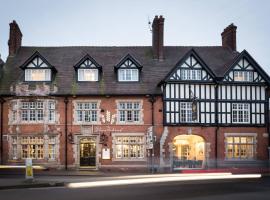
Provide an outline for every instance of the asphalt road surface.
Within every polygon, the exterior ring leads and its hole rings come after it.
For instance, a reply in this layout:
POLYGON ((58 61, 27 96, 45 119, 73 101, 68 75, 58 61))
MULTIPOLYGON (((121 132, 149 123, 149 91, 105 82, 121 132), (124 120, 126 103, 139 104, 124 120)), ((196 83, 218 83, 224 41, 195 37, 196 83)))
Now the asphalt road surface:
POLYGON ((264 177, 259 179, 246 179, 199 181, 171 182, 155 183, 132 185, 112 186, 88 188, 70 188, 66 187, 21 189, 3 190, 0 191, 0 200, 30 200, 34 199, 39 200, 55 200, 59 199, 68 200, 93 200, 97 199, 116 200, 124 199, 133 200, 155 200, 164 199, 168 200, 177 199, 202 200, 235 200, 270 200, 270 177, 264 177))

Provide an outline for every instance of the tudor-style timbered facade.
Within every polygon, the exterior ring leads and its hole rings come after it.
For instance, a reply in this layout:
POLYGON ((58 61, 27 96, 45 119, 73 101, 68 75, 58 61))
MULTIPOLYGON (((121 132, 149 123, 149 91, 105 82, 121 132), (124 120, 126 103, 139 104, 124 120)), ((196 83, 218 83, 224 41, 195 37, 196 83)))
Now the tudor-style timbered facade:
POLYGON ((163 38, 164 18, 156 16, 153 21, 153 35, 152 46, 138 47, 31 47, 21 46, 22 33, 14 20, 10 25, 9 56, 5 64, 0 61, 0 76, 1 130, 1 163, 23 164, 26 158, 32 158, 34 163, 54 168, 97 169, 151 169, 155 167, 176 170, 186 168, 202 168, 231 166, 266 166, 268 162, 268 147, 270 143, 268 110, 269 104, 268 94, 270 81, 269 77, 250 55, 245 50, 240 53, 236 51, 236 27, 232 23, 222 32, 222 46, 205 47, 163 46, 163 38))

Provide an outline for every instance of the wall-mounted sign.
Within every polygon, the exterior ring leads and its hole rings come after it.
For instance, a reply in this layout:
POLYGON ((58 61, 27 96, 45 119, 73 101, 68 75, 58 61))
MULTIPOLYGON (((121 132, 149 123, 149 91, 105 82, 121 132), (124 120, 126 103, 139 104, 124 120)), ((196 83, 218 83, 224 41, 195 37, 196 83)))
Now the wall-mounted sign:
POLYGON ((103 148, 102 151, 102 159, 106 160, 104 159, 110 159, 110 149, 108 148, 103 148))
POLYGON ((100 132, 122 132, 123 128, 118 128, 107 126, 102 127, 98 126, 94 128, 96 129, 93 131, 97 133, 100 132))

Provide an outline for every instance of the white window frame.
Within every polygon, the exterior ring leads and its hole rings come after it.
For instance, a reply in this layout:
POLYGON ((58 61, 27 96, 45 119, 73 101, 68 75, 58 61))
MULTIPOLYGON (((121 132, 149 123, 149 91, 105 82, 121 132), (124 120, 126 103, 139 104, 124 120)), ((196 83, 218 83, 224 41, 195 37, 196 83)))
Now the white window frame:
POLYGON ((23 159, 30 158, 39 160, 44 159, 45 153, 44 137, 42 136, 22 136, 21 139, 21 158, 23 159), (27 156, 25 156, 23 152, 24 150, 23 146, 26 146, 26 150, 27 156), (30 151, 34 149, 35 149, 35 153, 32 152, 30 151), (40 151, 43 153, 39 154, 39 152, 40 151), (43 156, 38 156, 41 155, 43 156))
POLYGON ((24 101, 20 103, 22 104, 21 108, 21 118, 22 122, 43 122, 45 117, 44 115, 45 105, 44 101, 24 101))
POLYGON ((142 115, 143 111, 142 106, 142 101, 140 100, 118 100, 117 102, 116 100, 117 106, 117 123, 120 124, 142 124, 143 120, 142 119, 142 115), (131 117, 131 118, 129 121, 128 118, 131 117), (124 120, 120 120, 123 118, 124 118, 124 120), (139 120, 135 120, 135 118, 137 119, 139 120), (124 107, 121 106, 124 105, 124 107), (136 103, 136 107, 135 105, 136 103))
POLYGON ((85 82, 95 82, 99 80, 99 70, 94 68, 92 69, 87 68, 85 69, 79 68, 78 71, 78 81, 85 82), (87 79, 86 73, 88 73, 92 74, 89 78, 91 79, 87 79))
POLYGON ((139 69, 135 68, 130 68, 132 69, 128 68, 128 69, 123 68, 119 68, 118 71, 118 81, 121 82, 121 81, 126 82, 138 82, 139 80, 139 69))
POLYGON ((193 122, 192 115, 192 102, 180 102, 179 107, 180 105, 180 123, 191 123, 193 122))
POLYGON ((202 70, 200 69, 181 69, 180 72, 181 80, 202 80, 202 70))
POLYGON ((232 117, 232 123, 236 123, 243 124, 250 123, 250 104, 246 103, 232 103, 232 113, 231 111, 232 117))
MULTIPOLYGON (((246 161, 251 160, 251 161, 256 159, 256 154, 257 154, 256 150, 257 144, 257 134, 255 133, 240 133, 242 134, 236 133, 225 133, 224 136, 225 136, 224 140, 225 150, 225 160, 230 161, 246 161), (243 156, 241 155, 243 150, 242 147, 245 146, 249 146, 247 145, 252 146, 251 151, 252 156, 251 157, 243 156), (238 148, 239 149, 238 156, 235 156, 235 150, 236 152, 238 148), (247 138, 252 138, 252 142, 247 142, 247 138), (229 145, 232 145, 232 149, 230 153, 229 151, 229 145), (227 139, 232 138, 232 142, 227 141, 229 140, 227 139), (241 139, 245 138, 246 142, 245 142, 241 139), (228 155, 231 154, 231 156, 228 155), (236 147, 237 145, 237 149, 236 147)), ((245 151, 248 151, 246 150, 248 149, 244 148, 245 151)))
POLYGON ((144 133, 113 133, 113 156, 112 160, 115 161, 146 161, 146 141, 144 133), (132 145, 136 146, 140 146, 140 149, 143 151, 140 153, 136 152, 136 156, 132 157, 132 145), (137 137, 141 138, 141 141, 139 142, 131 142, 130 138, 134 138, 135 139, 136 137, 139 138, 137 137), (124 146, 126 146, 128 150, 128 156, 126 157, 124 157, 123 150, 124 150, 124 146), (122 146, 121 149, 121 155, 122 156, 118 157, 117 153, 118 155, 117 149, 118 151, 118 146, 122 146), (125 142, 124 143, 123 138, 129 138, 128 142, 125 142), (122 138, 122 142, 117 141, 117 138, 122 138), (141 157, 137 156, 140 155, 141 157))
POLYGON ((38 68, 40 69, 25 69, 25 81, 30 81, 28 82, 34 81, 32 82, 47 81, 51 81, 51 69, 42 69, 38 68), (43 78, 37 79, 35 79, 34 73, 38 73, 42 74, 43 78))
POLYGON ((234 81, 239 82, 252 82, 253 80, 253 71, 236 71, 238 70, 234 71, 234 81))
POLYGON ((75 110, 74 108, 75 123, 78 124, 98 124, 100 121, 100 101, 81 101, 79 100, 74 102, 75 110), (89 121, 84 120, 86 119, 85 114, 87 112, 89 112, 90 118, 89 116, 89 121), (91 115, 96 115, 96 121, 93 121, 93 116, 91 115), (93 107, 92 104, 96 104, 96 107, 93 107), (79 112, 81 112, 81 117, 79 116, 79 112), (88 107, 87 104, 89 104, 89 109, 88 107), (78 105, 80 105, 81 103, 82 107, 78 105), (81 118, 82 120, 79 119, 81 118), (94 114, 95 113, 97 114, 94 114))

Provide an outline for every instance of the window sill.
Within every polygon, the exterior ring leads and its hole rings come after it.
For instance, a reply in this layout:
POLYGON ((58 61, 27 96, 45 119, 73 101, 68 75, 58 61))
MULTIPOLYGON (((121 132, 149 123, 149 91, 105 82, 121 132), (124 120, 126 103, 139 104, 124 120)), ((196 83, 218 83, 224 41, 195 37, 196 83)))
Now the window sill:
POLYGON ((143 122, 117 122, 116 125, 142 125, 145 123, 143 122))
POLYGON ((134 159, 130 158, 112 158, 112 161, 121 162, 128 162, 139 161, 144 162, 148 160, 145 158, 132 158, 134 159))
POLYGON ((223 161, 228 162, 253 162, 257 160, 255 159, 226 159, 223 161))

